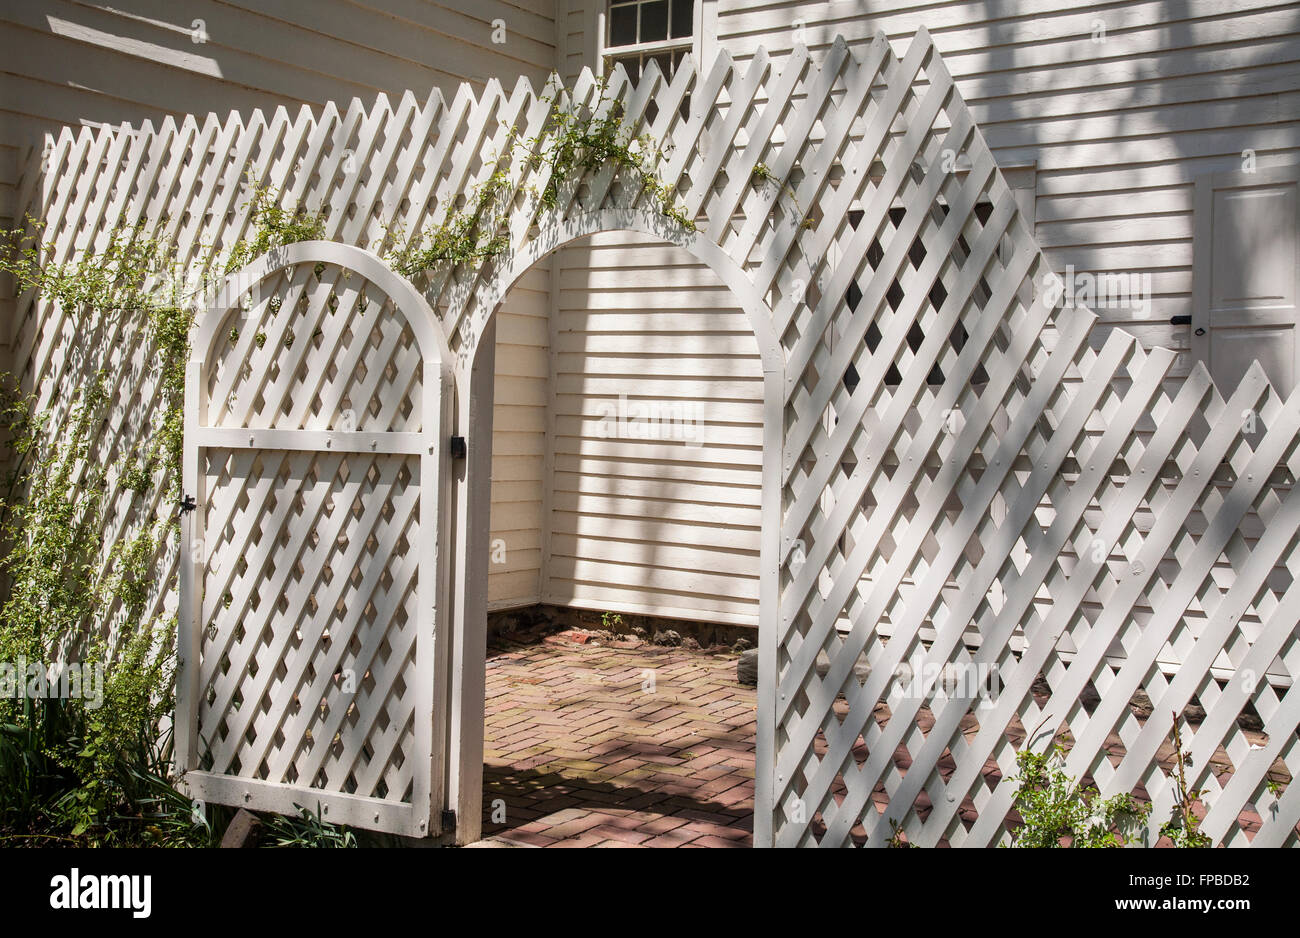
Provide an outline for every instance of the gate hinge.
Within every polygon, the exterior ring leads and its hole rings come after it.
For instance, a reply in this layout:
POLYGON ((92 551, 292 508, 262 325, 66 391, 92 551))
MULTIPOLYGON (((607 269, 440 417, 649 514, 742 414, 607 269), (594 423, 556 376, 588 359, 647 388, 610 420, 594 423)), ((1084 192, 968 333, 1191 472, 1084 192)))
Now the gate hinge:
POLYGON ((449 453, 452 459, 458 460, 466 458, 467 452, 467 447, 466 438, 462 436, 453 436, 450 438, 449 453))
POLYGON ((442 811, 441 826, 442 833, 454 833, 456 828, 456 812, 453 810, 446 810, 442 811))
POLYGON ((191 495, 184 495, 178 504, 180 513, 184 514, 185 513, 193 510, 197 507, 195 497, 191 495))

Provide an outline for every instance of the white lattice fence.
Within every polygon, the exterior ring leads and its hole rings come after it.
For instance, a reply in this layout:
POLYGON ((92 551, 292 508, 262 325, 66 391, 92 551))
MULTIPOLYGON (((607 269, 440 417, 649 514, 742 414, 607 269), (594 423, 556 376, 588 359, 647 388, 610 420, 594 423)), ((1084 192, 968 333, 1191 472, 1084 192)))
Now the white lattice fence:
MULTIPOLYGON (((25 177, 24 197, 56 261, 101 248, 115 227, 143 221, 172 240, 194 268, 220 257, 251 228, 246 178, 325 218, 323 239, 382 251, 393 236, 439 226, 499 167, 505 171, 502 255, 415 278, 456 368, 460 433, 470 430, 470 465, 459 500, 456 626, 462 638, 475 630, 473 522, 487 510, 471 415, 474 364, 500 300, 522 270, 565 241, 600 230, 631 226, 686 247, 723 277, 752 318, 765 362, 766 424, 757 842, 884 844, 897 824, 911 842, 988 844, 1002 837, 1013 795, 1014 753, 1028 732, 1039 749, 1067 728, 1072 774, 1092 776, 1106 793, 1144 788, 1156 805, 1153 828, 1169 813, 1171 786, 1159 762, 1171 715, 1198 699, 1206 718, 1183 724, 1196 786, 1210 789, 1206 831, 1232 844, 1251 838, 1237 819, 1252 804, 1260 817, 1255 843, 1291 842, 1300 806, 1289 780, 1296 767, 1294 544, 1297 522, 1291 491, 1300 403, 1283 403, 1256 371, 1225 401, 1199 367, 1183 382, 1168 379, 1173 356, 1116 331, 1095 335, 1090 311, 1061 306, 1050 270, 925 31, 897 58, 883 35, 854 53, 839 40, 816 62, 801 47, 777 64, 760 51, 742 73, 724 54, 706 71, 687 59, 668 82, 652 64, 635 88, 617 68, 604 91, 589 72, 557 98, 526 83, 366 106, 165 123, 133 132, 67 131, 25 177), (617 113, 628 133, 648 133, 647 158, 697 232, 672 223, 638 176, 605 164, 562 182, 555 207, 535 212, 549 180, 547 161, 495 160, 521 141, 542 152, 557 108, 617 113), (997 665, 997 701, 899 692, 901 665, 997 665), (1138 689, 1149 698, 1152 717, 1129 705, 1138 689)), ((305 372, 273 358, 310 340, 332 297, 359 322, 360 290, 329 268, 315 284, 301 269, 274 290, 290 310, 256 309, 216 353, 250 368, 218 366, 205 390, 215 402, 204 473, 230 482, 231 504, 202 505, 232 544, 256 544, 271 574, 288 584, 325 569, 386 570, 385 601, 402 608, 400 556, 335 556, 324 542, 295 546, 314 566, 286 564, 266 518, 297 510, 318 486, 364 485, 383 510, 382 526, 322 508, 317 523, 400 545, 435 533, 400 521, 416 472, 402 451, 322 450, 323 436, 262 455, 274 433, 337 430, 314 422, 352 411, 358 432, 405 435, 426 412, 412 391, 413 345, 399 328, 379 329, 358 356, 319 354, 305 372), (289 478, 311 482, 292 499, 283 493, 289 478)), ((405 714, 374 688, 346 719, 330 708, 303 748, 312 709, 266 658, 307 647, 283 629, 274 642, 222 619, 210 651, 222 676, 201 724, 227 769, 352 793, 403 792, 411 776, 389 754, 405 751, 405 714), (332 759, 325 739, 351 716, 392 734, 362 758, 332 759), (287 705, 298 741, 264 737, 287 705), (230 720, 235 699, 256 704, 230 720)), ((30 296, 20 298, 15 340, 27 380, 45 406, 65 406, 85 320, 30 296)), ((103 346, 111 369, 123 376, 102 452, 109 461, 158 418, 158 387, 146 368, 150 351, 128 330, 103 346)), ((459 776, 472 770, 476 682, 462 677, 453 706, 462 708, 459 776)), ((349 605, 346 616, 312 615, 313 630, 369 628, 349 605)), ((309 699, 343 647, 303 666, 309 699)), ((460 674, 473 672, 475 645, 460 645, 460 674)), ((113 504, 135 505, 114 481, 113 504)), ((402 646, 400 621, 382 641, 402 646)), ((350 328, 334 319, 329 342, 350 328)), ((476 790, 458 804, 474 813, 476 790)))
POLYGON ((911 844, 989 845, 1003 837, 1016 788, 1016 749, 1044 749, 1057 733, 1069 749, 1068 773, 1093 778, 1104 793, 1143 791, 1152 800, 1151 843, 1174 805, 1166 739, 1176 712, 1192 758, 1191 786, 1208 789, 1204 829, 1217 841, 1245 844, 1252 814, 1258 843, 1294 842, 1300 796, 1270 792, 1267 779, 1288 783, 1297 769, 1296 598, 1291 592, 1300 504, 1292 494, 1300 397, 1284 404, 1255 369, 1225 403, 1199 365, 1185 382, 1168 381, 1173 352, 1144 349, 1118 330, 1091 344, 1092 313, 1060 306, 1062 296, 938 55, 919 37, 903 59, 878 59, 883 89, 865 104, 863 138, 839 152, 847 181, 823 206, 859 201, 862 215, 798 243, 821 297, 776 307, 787 358, 787 431, 782 450, 785 496, 776 693, 776 843, 886 845, 899 829, 911 844), (1195 694, 1207 715, 1192 725, 1182 716, 1195 694), (1259 733, 1238 722, 1249 702, 1263 724, 1259 733), (1251 514, 1264 523, 1257 539, 1242 527, 1251 514), (1150 698, 1149 713, 1129 704, 1139 689, 1150 698), (990 695, 975 683, 994 673, 990 695))

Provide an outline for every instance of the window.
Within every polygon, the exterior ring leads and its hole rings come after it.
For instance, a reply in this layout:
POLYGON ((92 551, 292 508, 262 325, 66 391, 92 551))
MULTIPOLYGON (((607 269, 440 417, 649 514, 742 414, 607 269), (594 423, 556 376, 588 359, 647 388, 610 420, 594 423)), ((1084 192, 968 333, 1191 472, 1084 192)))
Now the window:
POLYGON ((671 76, 676 67, 693 46, 695 6, 694 0, 610 0, 606 20, 606 67, 621 63, 633 81, 639 80, 642 71, 650 60, 656 61, 665 76, 671 76))
POLYGON ((1300 306, 1300 209, 1300 165, 1210 174, 1196 180, 1194 219, 1193 302, 1190 345, 1193 358, 1204 362, 1224 398, 1231 394, 1253 361, 1258 359, 1275 388, 1283 395, 1290 394, 1300 371, 1300 343, 1297 339, 1297 313, 1300 306))

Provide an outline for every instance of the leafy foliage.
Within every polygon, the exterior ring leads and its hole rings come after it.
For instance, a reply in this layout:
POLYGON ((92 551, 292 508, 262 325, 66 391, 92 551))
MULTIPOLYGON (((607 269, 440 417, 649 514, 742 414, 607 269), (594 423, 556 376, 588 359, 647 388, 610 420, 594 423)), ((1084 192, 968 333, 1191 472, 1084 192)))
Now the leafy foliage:
POLYGON ((219 268, 229 270, 273 247, 324 235, 325 223, 318 215, 283 208, 275 191, 262 188, 252 194, 253 235, 233 246, 225 264, 209 259, 189 289, 174 245, 139 224, 110 231, 100 248, 68 262, 56 262, 38 219, 8 233, 0 253, 0 272, 12 277, 19 294, 35 290, 70 319, 81 343, 67 343, 65 361, 67 373, 90 375, 79 388, 37 410, 37 398, 22 394, 12 377, 3 382, 0 408, 11 470, 0 505, 0 567, 9 587, 0 608, 0 661, 73 662, 104 665, 103 705, 90 707, 80 700, 0 700, 0 780, 0 836, 69 838, 82 842, 197 842, 212 833, 172 786, 165 752, 171 743, 157 729, 172 706, 171 646, 176 622, 158 600, 173 587, 167 555, 177 545, 177 520, 167 507, 179 492, 185 366, 195 298, 219 268), (114 347, 141 348, 143 361, 154 370, 159 401, 124 421, 117 393, 124 364, 114 347), (133 497, 121 517, 120 495, 133 497))
POLYGON ((253 237, 239 241, 229 253, 225 268, 227 272, 236 270, 272 249, 303 241, 322 239, 326 232, 326 222, 324 217, 301 206, 290 208, 283 206, 280 192, 266 186, 253 186, 251 200, 251 215, 254 225, 253 237))
POLYGON ((1095 788, 1082 786, 1064 771, 1065 749, 1055 744, 1048 753, 1037 753, 1025 748, 1016 754, 1019 773, 1014 780, 1020 783, 1014 804, 1023 821, 1023 825, 1012 833, 1012 846, 1057 848, 1068 837, 1071 848, 1116 847, 1132 841, 1145 822, 1149 809, 1126 793, 1103 799, 1095 788))
POLYGON ((586 173, 606 167, 627 174, 664 216, 688 232, 697 228, 675 201, 672 188, 659 180, 652 155, 656 151, 648 134, 637 136, 624 124, 622 108, 608 97, 607 85, 602 81, 596 103, 582 111, 569 105, 566 90, 557 87, 545 100, 554 106, 549 122, 536 137, 521 139, 513 130, 507 135, 505 151, 487 164, 485 177, 477 184, 463 206, 448 212, 441 224, 405 239, 403 232, 389 232, 389 242, 402 244, 391 252, 388 259, 393 268, 410 279, 443 263, 455 265, 498 255, 509 246, 505 230, 517 192, 513 171, 522 168, 538 169, 547 180, 541 189, 529 188, 535 202, 530 222, 535 223, 548 211, 556 209, 567 190, 586 173))
POLYGON ((212 846, 215 842, 213 827, 206 815, 172 785, 168 765, 171 755, 170 733, 159 735, 154 721, 137 722, 130 733, 124 731, 114 752, 100 750, 101 760, 88 760, 82 749, 94 744, 97 731, 88 719, 89 712, 67 700, 54 699, 22 702, 18 720, 0 724, 0 843, 9 846, 39 846, 51 844, 153 846, 212 846))

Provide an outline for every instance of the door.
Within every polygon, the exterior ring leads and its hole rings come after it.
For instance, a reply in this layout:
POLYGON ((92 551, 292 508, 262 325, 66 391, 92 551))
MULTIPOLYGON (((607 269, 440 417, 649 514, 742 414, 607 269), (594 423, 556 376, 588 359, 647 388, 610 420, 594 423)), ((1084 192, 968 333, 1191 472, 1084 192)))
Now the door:
POLYGON ((1195 281, 1191 349, 1194 357, 1205 362, 1224 397, 1233 391, 1252 362, 1258 359, 1275 388, 1287 396, 1295 384, 1300 357, 1296 334, 1300 253, 1300 203, 1297 198, 1300 167, 1292 166, 1244 172, 1219 173, 1198 180, 1196 190, 1195 281))
POLYGON ((308 810, 333 823, 419 837, 439 834, 443 812, 444 660, 439 546, 450 379, 437 345, 431 312, 417 293, 368 252, 333 243, 309 242, 278 250, 231 278, 221 296, 201 317, 187 376, 178 693, 178 764, 195 799, 287 814, 308 810))

